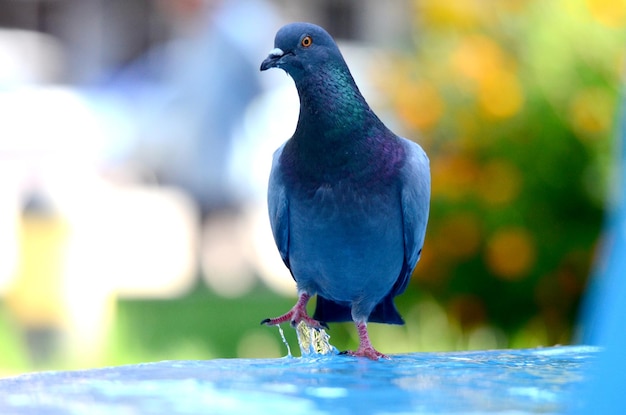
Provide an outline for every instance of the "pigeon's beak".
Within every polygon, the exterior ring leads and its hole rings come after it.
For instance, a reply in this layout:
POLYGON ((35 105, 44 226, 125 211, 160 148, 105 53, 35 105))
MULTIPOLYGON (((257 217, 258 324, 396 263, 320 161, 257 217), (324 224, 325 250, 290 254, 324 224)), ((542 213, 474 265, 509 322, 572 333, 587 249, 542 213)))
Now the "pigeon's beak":
POLYGON ((277 67, 279 60, 286 54, 279 48, 274 48, 269 54, 267 58, 262 62, 260 69, 262 71, 272 68, 277 67))

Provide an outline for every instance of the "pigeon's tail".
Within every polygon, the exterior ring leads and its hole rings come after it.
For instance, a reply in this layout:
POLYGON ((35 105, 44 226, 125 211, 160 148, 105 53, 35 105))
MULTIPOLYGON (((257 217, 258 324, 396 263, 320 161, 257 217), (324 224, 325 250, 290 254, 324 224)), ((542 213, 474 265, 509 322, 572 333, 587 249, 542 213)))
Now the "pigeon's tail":
MULTIPOLYGON (((318 295, 315 312, 313 318, 316 320, 326 322, 339 322, 352 321, 351 308, 349 304, 343 304, 332 301, 318 295)), ((373 322, 391 324, 396 324, 403 325, 404 321, 397 310, 393 301, 393 295, 388 295, 379 303, 374 308, 368 319, 369 322, 373 322)))
POLYGON ((399 313, 393 301, 393 297, 390 293, 379 303, 375 307, 367 321, 374 322, 390 324, 396 324, 400 325, 404 324, 404 320, 399 313))
POLYGON ((349 304, 341 304, 327 299, 317 294, 316 306, 313 318, 319 321, 330 322, 339 322, 352 321, 351 308, 349 304))

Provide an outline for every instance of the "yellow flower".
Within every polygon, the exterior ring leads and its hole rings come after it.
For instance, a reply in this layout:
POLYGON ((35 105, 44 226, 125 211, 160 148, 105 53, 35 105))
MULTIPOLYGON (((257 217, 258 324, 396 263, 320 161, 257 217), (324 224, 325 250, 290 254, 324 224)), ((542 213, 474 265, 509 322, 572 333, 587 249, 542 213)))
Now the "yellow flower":
POLYGON ((585 137, 592 136, 606 132, 610 129, 615 110, 612 98, 608 90, 598 87, 590 87, 578 91, 573 98, 570 103, 569 113, 571 122, 579 137, 585 137))
POLYGON ((495 118, 506 118, 514 115, 520 111, 523 103, 523 97, 522 88, 516 75, 512 72, 503 70, 495 73, 490 77, 485 79, 480 83, 478 94, 480 106, 486 115, 495 118))
POLYGON ((532 235, 526 230, 520 227, 510 227, 498 231, 488 240, 485 259, 488 268, 497 276, 506 280, 519 280, 525 277, 535 264, 536 256, 536 250, 532 235))
POLYGON ((626 26, 626 2, 622 0, 586 0, 586 4, 592 17, 604 25, 613 28, 620 28, 626 26))
POLYGON ((479 26, 482 22, 487 21, 494 16, 491 8, 484 7, 484 2, 477 0, 415 0, 415 6, 418 20, 424 21, 433 26, 446 27, 450 26, 453 27, 473 28, 479 26))
POLYGON ((461 77, 466 79, 465 83, 461 80, 460 88, 469 89, 476 92, 481 110, 488 116, 495 118, 505 118, 516 114, 521 108, 523 101, 522 85, 513 70, 514 66, 513 61, 496 41, 484 35, 472 35, 464 38, 451 56, 451 65, 461 77))
POLYGON ((478 219, 475 215, 467 213, 460 213, 446 218, 439 228, 435 237, 435 249, 441 253, 448 257, 463 259, 473 257, 479 249, 481 240, 481 231, 478 219))
POLYGON ((431 162, 432 188, 432 194, 433 198, 442 197, 455 200, 464 196, 470 191, 475 183, 479 173, 479 167, 473 159, 464 155, 453 154, 444 156, 432 157, 431 162))
POLYGON ((444 104, 436 88, 427 82, 422 81, 420 82, 414 82, 399 88, 396 97, 396 101, 397 111, 400 117, 407 126, 414 129, 423 130, 434 126, 440 118, 444 110, 444 104))
POLYGON ((478 191, 482 198, 490 205, 502 205, 512 202, 520 193, 522 182, 522 175, 517 167, 513 164, 504 160, 496 160, 488 162, 482 169, 478 183, 478 191))

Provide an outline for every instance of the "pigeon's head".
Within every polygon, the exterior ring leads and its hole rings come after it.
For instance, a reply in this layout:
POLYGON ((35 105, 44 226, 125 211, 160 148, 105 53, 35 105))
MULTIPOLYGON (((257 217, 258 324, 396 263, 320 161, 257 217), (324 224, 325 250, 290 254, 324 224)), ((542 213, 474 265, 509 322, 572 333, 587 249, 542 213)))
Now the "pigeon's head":
POLYGON ((262 63, 260 67, 261 71, 276 67, 284 70, 296 81, 307 73, 315 71, 327 64, 332 63, 345 65, 343 58, 333 38, 322 27, 309 23, 293 23, 284 26, 277 32, 273 49, 262 63))

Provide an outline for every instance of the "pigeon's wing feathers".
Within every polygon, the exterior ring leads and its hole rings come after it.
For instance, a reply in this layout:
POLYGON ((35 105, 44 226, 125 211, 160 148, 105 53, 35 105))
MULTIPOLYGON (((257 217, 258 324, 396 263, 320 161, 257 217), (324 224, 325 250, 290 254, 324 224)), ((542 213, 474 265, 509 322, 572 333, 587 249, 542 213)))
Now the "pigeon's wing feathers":
POLYGON ((424 242, 429 211, 430 189, 430 177, 429 160, 426 154, 419 145, 406 139, 400 139, 406 150, 406 160, 400 172, 402 185, 401 192, 401 208, 404 236, 404 263, 398 279, 390 292, 392 296, 400 294, 405 290, 413 270, 418 262, 424 242))
POLYGON ((403 228, 404 250, 404 261, 398 278, 389 293, 375 306, 367 321, 391 324, 403 324, 404 322, 397 310, 393 301, 394 297, 405 291, 413 270, 418 262, 424 242, 426 228, 429 210, 430 186, 429 160, 425 153, 419 145, 401 137, 400 142, 404 146, 406 157, 404 164, 399 173, 399 179, 401 184, 400 201, 403 228))
POLYGON ((272 233, 282 259, 286 266, 290 269, 288 248, 289 246, 289 211, 288 200, 280 172, 280 158, 285 144, 274 152, 268 187, 268 206, 270 222, 272 233))

